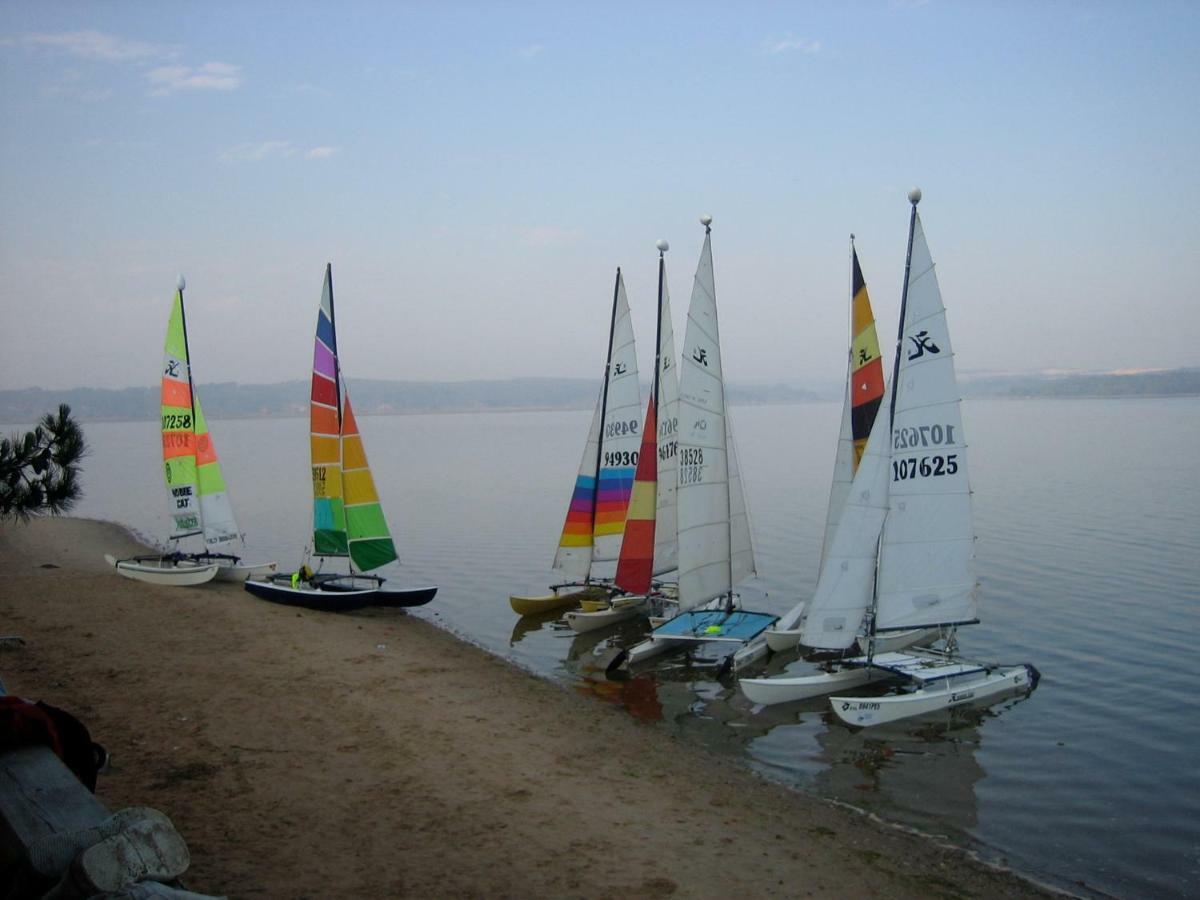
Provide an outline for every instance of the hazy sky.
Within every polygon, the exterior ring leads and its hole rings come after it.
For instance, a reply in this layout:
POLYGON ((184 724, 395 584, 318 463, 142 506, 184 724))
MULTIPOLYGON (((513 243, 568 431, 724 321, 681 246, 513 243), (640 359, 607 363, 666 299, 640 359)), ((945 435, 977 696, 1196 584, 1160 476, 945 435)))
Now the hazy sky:
POLYGON ((444 379, 596 375, 602 366, 614 267, 623 266, 644 366, 651 354, 657 237, 672 242, 667 258, 677 328, 681 330, 703 232, 697 216, 714 215, 713 247, 726 369, 733 382, 839 378, 847 342, 848 236, 853 230, 883 336, 894 335, 907 229, 907 188, 923 187, 922 218, 941 280, 961 370, 1157 367, 1200 364, 1200 4, 1059 2, 647 3, 1 3, 0 20, 0 388, 154 385, 176 273, 186 273, 190 338, 197 380, 279 381, 307 377, 324 264, 333 263, 342 357, 349 378, 444 379))

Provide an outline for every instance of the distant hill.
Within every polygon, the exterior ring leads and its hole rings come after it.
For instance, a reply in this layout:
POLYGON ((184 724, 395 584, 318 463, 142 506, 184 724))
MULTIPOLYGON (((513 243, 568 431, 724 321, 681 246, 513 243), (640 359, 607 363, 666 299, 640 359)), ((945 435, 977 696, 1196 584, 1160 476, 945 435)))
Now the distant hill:
MULTIPOLYGON (((381 414, 552 409, 590 409, 595 405, 598 387, 594 379, 525 378, 495 381, 421 382, 357 379, 348 382, 357 414, 381 414)), ((37 388, 0 391, 0 422, 28 423, 65 401, 81 421, 155 419, 159 414, 159 391, 157 387, 118 389, 77 388, 57 391, 37 388)), ((308 415, 309 382, 299 380, 267 385, 246 385, 228 382, 199 385, 198 390, 206 415, 213 418, 308 415)), ((730 385, 726 391, 731 404, 794 403, 825 399, 813 392, 781 384, 777 385, 730 385)))
POLYGON ((963 396, 1090 398, 1145 397, 1160 397, 1200 395, 1200 368, 1179 368, 1166 370, 1149 370, 1129 372, 1076 373, 1045 373, 961 376, 963 396))
MULTIPOLYGON (((523 378, 456 382, 424 382, 357 379, 350 382, 355 408, 360 414, 379 414, 593 408, 598 388, 594 379, 523 378)), ((1153 371, 1093 373, 960 374, 962 390, 966 397, 1159 397, 1200 395, 1200 367, 1153 371)), ((155 419, 159 413, 158 387, 119 389, 76 388, 65 390, 25 389, 0 391, 0 423, 30 423, 65 401, 82 421, 155 419)), ((227 382, 199 386, 206 414, 213 418, 307 416, 309 383, 298 380, 273 384, 248 385, 227 382)), ((839 399, 841 388, 832 379, 803 388, 792 384, 728 384, 726 394, 731 405, 788 404, 839 399)), ((650 388, 643 384, 644 397, 650 388)))

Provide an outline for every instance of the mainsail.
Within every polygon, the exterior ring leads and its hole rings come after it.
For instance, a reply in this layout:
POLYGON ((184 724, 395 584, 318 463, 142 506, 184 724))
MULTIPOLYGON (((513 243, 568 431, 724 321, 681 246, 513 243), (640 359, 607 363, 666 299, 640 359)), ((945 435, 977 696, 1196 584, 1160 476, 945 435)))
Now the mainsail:
POLYGON ((965 448, 953 358, 940 291, 916 208, 919 193, 913 199, 908 254, 892 383, 885 391, 881 405, 888 413, 876 417, 826 556, 801 640, 811 648, 844 649, 854 642, 874 600, 873 632, 907 630, 975 622, 977 604, 973 566, 973 538, 965 448))
POLYGON ((658 320, 657 423, 657 481, 656 526, 653 560, 653 573, 659 575, 676 570, 678 566, 678 519, 677 515, 679 398, 678 363, 675 348, 669 293, 664 271, 658 320))
POLYGON ((883 631, 966 623, 977 620, 977 598, 967 457, 951 343, 936 275, 914 200, 910 225, 910 257, 895 368, 891 426, 890 506, 881 541, 875 631, 883 631))
POLYGON ((552 569, 567 578, 589 579, 593 562, 612 562, 619 556, 641 441, 641 408, 633 330, 622 274, 617 269, 604 378, 552 569))
POLYGON ((327 265, 316 329, 310 401, 310 441, 314 506, 314 553, 319 556, 347 556, 362 570, 371 570, 394 561, 397 557, 368 466, 364 447, 342 378, 338 359, 331 268, 327 265))
MULTIPOLYGON (((657 527, 658 505, 664 499, 674 500, 674 494, 664 492, 660 480, 661 420, 658 410, 663 370, 663 312, 666 299, 665 259, 666 241, 659 243, 659 258, 655 372, 643 426, 641 446, 626 519, 626 527, 614 582, 621 589, 632 594, 644 594, 649 591, 660 560, 658 553, 660 532, 657 527)), ((674 550, 674 533, 663 535, 665 552, 674 550)), ((668 473, 673 476, 676 468, 672 464, 668 473)))
POLYGON ((226 490, 217 455, 192 382, 183 295, 184 283, 182 277, 174 298, 165 340, 163 373, 161 383, 161 423, 165 481, 169 496, 170 512, 174 527, 173 539, 202 533, 206 545, 214 545, 238 539, 240 535, 226 490))
POLYGON ((731 592, 738 579, 754 571, 744 499, 734 506, 733 487, 739 483, 735 460, 731 467, 711 247, 711 230, 708 224, 693 286, 684 343, 680 382, 678 462, 679 607, 684 611, 731 592), (739 515, 740 525, 731 528, 731 512, 739 515), (731 538, 740 535, 739 547, 731 538))

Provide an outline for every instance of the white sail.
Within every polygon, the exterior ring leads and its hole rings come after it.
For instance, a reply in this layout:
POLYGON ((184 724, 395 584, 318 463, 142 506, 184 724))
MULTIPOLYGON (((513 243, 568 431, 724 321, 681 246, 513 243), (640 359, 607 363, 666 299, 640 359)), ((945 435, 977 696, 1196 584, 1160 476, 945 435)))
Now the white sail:
POLYGON ((677 497, 678 467, 678 445, 677 436, 679 413, 678 357, 676 356, 668 288, 664 277, 659 328, 659 393, 656 413, 658 430, 657 443, 658 455, 657 466, 655 545, 654 550, 653 573, 659 575, 676 570, 678 566, 677 497))
POLYGON ((884 393, 881 410, 873 425, 864 454, 847 493, 839 521, 827 546, 816 589, 804 621, 800 643, 811 648, 838 650, 850 647, 860 633, 865 614, 872 602, 880 532, 887 513, 891 458, 887 410, 890 394, 889 390, 884 393))
MULTIPOLYGON (((557 549, 552 569, 566 580, 586 580, 590 574, 593 551, 593 542, 589 533, 586 541, 570 542, 564 528, 564 534, 557 549)), ((571 503, 576 504, 579 496, 594 494, 594 486, 603 398, 603 390, 598 397, 585 444, 571 503)), ((587 513, 590 519, 591 513, 590 507, 587 513)))
POLYGON ((734 585, 757 574, 753 550, 749 509, 745 496, 732 424, 731 411, 726 409, 726 439, 729 463, 730 523, 731 545, 731 563, 732 581, 734 585))
POLYGON ((825 529, 818 570, 823 566, 844 507, 854 475, 854 446, 852 430, 852 406, 850 392, 850 359, 848 355, 846 388, 843 398, 843 408, 826 519, 825 529))
POLYGON ((624 531, 626 513, 635 475, 644 415, 641 402, 633 327, 623 279, 618 270, 616 294, 616 309, 612 332, 612 348, 609 362, 607 399, 601 438, 599 474, 596 502, 596 519, 593 561, 615 561, 619 557, 624 531))
MULTIPOLYGON (((974 621, 978 615, 970 492, 959 395, 944 307, 921 222, 914 208, 912 248, 897 377, 895 413, 891 423, 890 506, 881 541, 875 627, 877 631, 916 628, 974 621)), ((886 419, 886 404, 877 418, 886 419)))
POLYGON ((728 465, 723 380, 711 253, 711 235, 706 233, 691 296, 681 362, 678 442, 679 484, 677 496, 679 547, 679 609, 687 610, 732 591, 729 469, 728 465))

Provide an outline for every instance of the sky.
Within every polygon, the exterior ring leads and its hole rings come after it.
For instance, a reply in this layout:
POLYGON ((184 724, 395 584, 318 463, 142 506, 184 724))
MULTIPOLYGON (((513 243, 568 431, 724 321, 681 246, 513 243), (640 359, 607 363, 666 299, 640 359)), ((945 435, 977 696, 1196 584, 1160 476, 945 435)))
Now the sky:
POLYGON ((1200 4, 1076 2, 628 3, 306 3, 0 2, 0 388, 156 385, 166 322, 178 273, 186 274, 189 336, 197 381, 275 382, 306 378, 325 262, 333 265, 342 366, 351 381, 600 376, 602 372, 615 267, 623 268, 644 370, 651 369, 658 238, 663 238, 678 344, 703 236, 699 215, 713 215, 713 249, 725 371, 730 382, 836 382, 844 371, 848 336, 849 234, 855 239, 886 347, 894 338, 907 235, 909 187, 922 187, 921 216, 946 302, 960 371, 1105 370, 1200 365, 1200 4))

